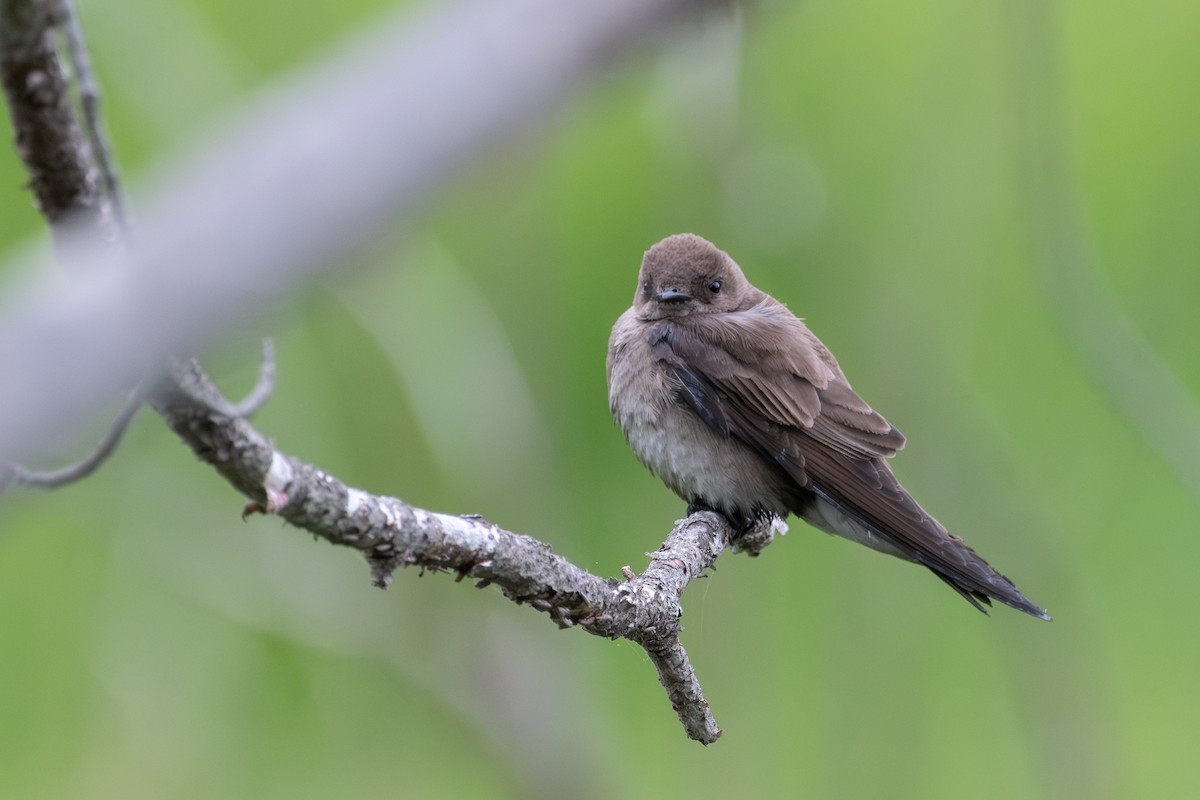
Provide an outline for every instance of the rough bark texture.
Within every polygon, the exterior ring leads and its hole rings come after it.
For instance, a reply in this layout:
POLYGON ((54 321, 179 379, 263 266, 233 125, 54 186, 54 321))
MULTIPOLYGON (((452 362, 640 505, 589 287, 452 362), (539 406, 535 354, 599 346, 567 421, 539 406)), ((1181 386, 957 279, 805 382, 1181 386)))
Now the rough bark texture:
POLYGON ((560 628, 578 627, 605 638, 626 638, 643 646, 658 670, 660 680, 689 737, 708 744, 721 735, 680 639, 681 595, 689 582, 710 567, 728 543, 731 531, 725 518, 711 512, 697 512, 676 525, 641 576, 629 576, 623 581, 595 576, 554 553, 548 544, 528 536, 507 531, 477 516, 454 516, 415 508, 396 498, 372 495, 348 486, 330 474, 279 451, 245 420, 224 417, 211 409, 224 402, 195 361, 177 363, 149 402, 193 451, 250 500, 246 513, 271 513, 334 544, 358 550, 369 563, 374 583, 385 589, 397 567, 414 566, 474 580, 478 586, 496 585, 508 599, 546 613, 560 628))

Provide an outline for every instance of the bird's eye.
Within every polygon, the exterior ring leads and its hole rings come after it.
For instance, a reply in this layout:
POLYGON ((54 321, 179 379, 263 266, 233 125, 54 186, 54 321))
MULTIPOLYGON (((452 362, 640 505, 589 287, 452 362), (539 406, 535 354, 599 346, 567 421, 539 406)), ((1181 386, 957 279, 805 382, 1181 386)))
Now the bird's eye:
POLYGON ((711 293, 715 295, 719 293, 722 287, 722 282, 719 280, 714 280, 709 284, 708 288, 711 293))

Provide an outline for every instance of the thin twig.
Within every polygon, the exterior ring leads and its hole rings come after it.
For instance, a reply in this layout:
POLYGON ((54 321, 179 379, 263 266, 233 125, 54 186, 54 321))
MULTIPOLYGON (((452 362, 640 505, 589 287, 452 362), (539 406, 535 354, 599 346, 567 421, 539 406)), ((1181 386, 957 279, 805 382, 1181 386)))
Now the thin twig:
MULTIPOLYGON (((93 452, 80 461, 66 467, 50 471, 33 470, 18 464, 0 465, 0 494, 10 485, 15 485, 44 489, 55 489, 87 477, 111 456, 136 413, 146 401, 145 393, 140 387, 132 393, 108 432, 93 452)), ((234 405, 216 390, 206 396, 212 413, 234 419, 245 419, 257 412, 270 396, 274 387, 276 366, 273 342, 269 338, 263 340, 258 382, 245 399, 234 405)))
POLYGON ((245 419, 257 412, 270 396, 274 389, 276 372, 275 352, 273 342, 270 338, 265 338, 262 343, 259 375, 256 384, 248 395, 237 403, 233 403, 220 392, 196 363, 192 367, 198 376, 203 374, 206 383, 211 390, 206 392, 203 399, 198 397, 194 399, 205 404, 212 413, 231 419, 245 419))
POLYGON ((265 338, 262 343, 259 375, 256 385, 246 397, 238 403, 229 405, 225 413, 233 417, 245 419, 250 417, 257 412, 274 391, 276 372, 276 365, 273 341, 269 338, 265 338))
POLYGON ((18 464, 0 465, 0 494, 10 484, 26 486, 31 488, 52 489, 83 479, 92 473, 111 456, 137 412, 145 402, 145 396, 140 387, 133 391, 105 436, 91 454, 80 461, 66 467, 50 471, 32 470, 18 464))

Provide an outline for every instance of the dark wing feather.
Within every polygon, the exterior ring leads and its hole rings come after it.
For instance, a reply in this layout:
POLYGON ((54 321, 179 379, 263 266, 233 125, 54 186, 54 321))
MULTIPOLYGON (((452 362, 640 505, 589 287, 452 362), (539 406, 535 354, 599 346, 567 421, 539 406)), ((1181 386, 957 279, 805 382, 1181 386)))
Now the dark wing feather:
POLYGON ((661 323, 650 342, 654 354, 685 388, 684 398, 690 407, 721 434, 742 433, 742 439, 755 447, 761 435, 778 436, 789 431, 803 431, 815 442, 853 458, 889 458, 904 446, 904 436, 854 392, 830 351, 787 308, 768 298, 745 311, 721 314, 700 314, 671 323, 661 323), (729 424, 734 418, 745 427, 734 431, 729 424))
POLYGON ((891 457, 904 445, 904 436, 853 391, 831 353, 792 312, 768 297, 745 311, 719 314, 703 314, 660 325, 651 341, 653 353, 691 388, 703 387, 708 393, 705 412, 696 407, 697 413, 729 416, 729 406, 737 406, 756 432, 765 426, 775 431, 791 429, 805 430, 814 440, 848 456, 858 458, 891 457))
POLYGON ((825 448, 805 448, 805 456, 811 478, 808 486, 848 515, 886 538, 915 561, 927 567, 981 611, 980 602, 990 605, 989 596, 1031 615, 1048 619, 1046 612, 1024 597, 1011 581, 992 567, 960 538, 951 534, 918 504, 893 475, 887 465, 879 460, 852 460, 825 448))

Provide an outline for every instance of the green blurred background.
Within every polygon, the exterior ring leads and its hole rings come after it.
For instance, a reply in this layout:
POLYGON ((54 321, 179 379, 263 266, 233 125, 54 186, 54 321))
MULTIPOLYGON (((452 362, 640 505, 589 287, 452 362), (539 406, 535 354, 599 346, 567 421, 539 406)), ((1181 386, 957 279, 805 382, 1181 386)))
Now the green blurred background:
MULTIPOLYGON (((556 551, 600 575, 641 567, 684 508, 636 462, 608 417, 603 359, 610 324, 630 302, 641 252, 667 233, 695 230, 729 251, 757 284, 787 302, 835 351, 857 389, 910 437, 895 470, 919 499, 1057 618, 1047 625, 1002 607, 985 619, 927 573, 796 524, 758 559, 727 555, 685 594, 686 643, 725 737, 709 749, 686 740, 640 648, 554 628, 545 617, 442 576, 400 572, 388 593, 372 589, 363 563, 269 517, 240 521, 242 499, 181 447, 152 413, 142 413, 115 457, 94 478, 51 494, 11 490, 0 501, 0 796, 16 798, 508 797, 1195 798, 1200 740, 1196 430, 1200 219, 1199 5, 1179 0, 1136 4, 811 1, 716 13, 624 61, 543 127, 461 178, 424 214, 274 311, 206 357, 233 395, 252 384, 257 335, 272 334, 279 350, 279 387, 256 423, 284 449, 362 487, 445 512, 473 513, 550 542, 556 551)), ((268 81, 321 55, 386 10, 385 3, 112 0, 83 7, 118 157, 130 184, 268 81)), ((0 147, 0 242, 7 251, 43 233, 11 146, 0 147)), ((45 455, 47 464, 83 453, 88 436, 45 455)))

